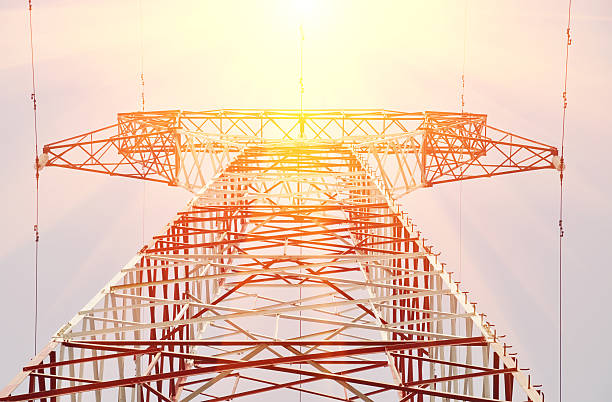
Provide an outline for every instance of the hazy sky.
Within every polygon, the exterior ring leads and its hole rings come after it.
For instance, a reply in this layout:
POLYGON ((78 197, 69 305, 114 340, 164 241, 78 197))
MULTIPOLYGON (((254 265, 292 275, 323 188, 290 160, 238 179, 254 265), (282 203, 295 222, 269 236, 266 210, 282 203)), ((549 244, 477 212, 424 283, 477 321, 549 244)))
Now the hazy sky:
MULTIPOLYGON (((612 277, 608 256, 612 237, 610 153, 612 138, 607 119, 612 91, 612 4, 607 1, 574 1, 568 94, 569 102, 566 143, 565 266, 565 401, 599 401, 609 394, 607 377, 612 371, 612 350, 606 341, 612 328, 609 305, 612 277)), ((415 2, 356 2, 320 1, 303 8, 305 37, 304 62, 305 108, 387 108, 405 111, 458 110, 464 31, 465 1, 415 2)), ((177 1, 169 2, 142 0, 147 110, 298 107, 299 8, 292 2, 177 1)), ((462 285, 519 356, 520 366, 532 368, 534 382, 543 384, 547 401, 557 401, 558 267, 558 176, 553 170, 463 183, 462 285)), ((80 309, 142 245, 143 189, 145 196, 145 237, 155 234, 190 197, 186 190, 60 169, 47 169, 41 175, 39 347, 80 309)), ((34 1, 34 15, 40 143, 46 143, 114 123, 117 113, 139 109, 140 46, 137 1, 49 1, 34 1)), ((564 48, 567 1, 470 1, 468 5, 466 63, 466 111, 487 114, 491 125, 556 146, 560 145, 564 48)), ((34 151, 26 0, 0 3, 0 104, 2 111, 1 180, 3 187, 0 245, 1 383, 2 387, 32 355, 33 295, 34 151)), ((408 211, 454 272, 459 272, 458 184, 447 184, 413 193, 405 200, 408 211)))

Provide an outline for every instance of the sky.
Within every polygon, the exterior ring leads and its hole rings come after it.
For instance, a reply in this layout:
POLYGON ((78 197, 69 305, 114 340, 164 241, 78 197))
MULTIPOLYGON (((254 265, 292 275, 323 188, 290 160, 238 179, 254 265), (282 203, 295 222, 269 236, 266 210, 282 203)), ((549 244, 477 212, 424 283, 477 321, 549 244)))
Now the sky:
MULTIPOLYGON (((142 0, 142 56, 147 110, 238 108, 294 108, 299 106, 299 22, 304 24, 304 108, 384 108, 405 111, 459 111, 465 34, 465 110, 488 115, 488 124, 552 145, 560 146, 567 1, 425 1, 421 2, 277 1, 165 1, 142 0)), ((403 200, 406 209, 479 307, 519 355, 520 366, 532 368, 534 382, 543 385, 547 401, 558 401, 558 240, 559 180, 555 170, 442 185, 412 193, 403 200)), ((611 129, 605 124, 612 88, 612 4, 607 1, 574 1, 572 7, 572 42, 569 63, 564 220, 564 400, 599 401, 608 395, 607 376, 612 370, 612 352, 606 339, 612 328, 608 304, 612 280, 608 252, 612 238, 610 151, 612 147, 611 129)), ((145 239, 157 233, 191 197, 185 190, 119 178, 49 168, 40 177, 39 347, 64 324, 139 250, 145 239)), ((139 110, 141 49, 138 1, 94 1, 51 0, 34 3, 33 12, 40 144, 48 143, 114 123, 117 113, 139 110)), ((0 152, 0 179, 3 184, 0 241, 0 341, 2 357, 0 383, 6 384, 32 355, 34 310, 34 143, 27 8, 25 1, 0 3, 0 104, 3 122, 0 152)))

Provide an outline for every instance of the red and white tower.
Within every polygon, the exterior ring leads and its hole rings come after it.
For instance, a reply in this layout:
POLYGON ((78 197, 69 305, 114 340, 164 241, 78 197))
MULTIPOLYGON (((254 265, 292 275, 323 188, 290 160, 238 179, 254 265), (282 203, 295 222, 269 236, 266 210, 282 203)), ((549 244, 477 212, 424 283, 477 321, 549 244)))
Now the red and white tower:
POLYGON ((160 182, 186 188, 195 195, 188 205, 99 291, 0 392, 0 401, 116 400, 121 401, 214 401, 268 397, 280 401, 299 397, 303 400, 424 401, 544 401, 541 393, 485 320, 422 238, 396 200, 417 189, 441 183, 542 169, 561 168, 556 148, 487 126, 486 115, 436 112, 408 113, 384 110, 224 110, 194 112, 176 111, 121 113, 115 125, 46 145, 39 164, 160 182))

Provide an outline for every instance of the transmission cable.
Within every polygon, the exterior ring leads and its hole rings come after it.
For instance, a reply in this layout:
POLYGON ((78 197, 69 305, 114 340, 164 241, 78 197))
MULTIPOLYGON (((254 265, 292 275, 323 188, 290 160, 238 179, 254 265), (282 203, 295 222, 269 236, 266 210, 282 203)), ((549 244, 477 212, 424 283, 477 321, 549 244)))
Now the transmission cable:
MULTIPOLYGON (((144 68, 144 50, 143 27, 142 0, 138 0, 139 25, 140 65, 140 90, 141 88, 140 101, 141 111, 145 113, 145 91, 144 68)), ((142 170, 143 168, 142 205, 142 213, 141 236, 142 245, 145 245, 145 231, 146 209, 146 181, 144 177, 146 173, 146 168, 145 153, 143 152, 143 163, 142 170)))
MULTIPOLYGON (((304 124, 303 101, 304 90, 303 75, 303 54, 304 40, 303 15, 299 25, 300 39, 300 78, 299 76, 300 92, 300 130, 299 137, 300 141, 304 141, 304 124)), ((300 150, 297 155, 297 173, 298 181, 297 186, 298 196, 296 200, 298 208, 298 215, 303 214, 300 207, 302 204, 301 195, 302 188, 300 174, 300 150)), ((302 285, 303 277, 301 276, 302 272, 302 267, 299 270, 299 306, 302 306, 302 285)), ((299 314, 299 338, 301 342, 303 340, 302 323, 302 310, 300 307, 299 314)), ((299 254, 302 255, 303 249, 302 240, 303 228, 302 219, 300 219, 300 237, 299 254)), ((302 402, 302 390, 303 386, 302 381, 302 374, 300 371, 299 380, 299 402, 302 402)), ((299 353, 302 354, 302 347, 300 344, 299 349, 299 353)), ((301 361, 299 365, 301 371, 302 367, 301 361)))
POLYGON ((564 146, 566 127, 567 97, 568 66, 569 54, 569 47, 572 43, 570 34, 571 12, 571 0, 568 1, 568 15, 566 33, 566 42, 564 72, 563 107, 562 122, 561 148, 560 163, 559 169, 560 173, 559 222, 558 220, 559 230, 559 320, 559 401, 562 401, 562 355, 563 316, 562 294, 563 252, 563 239, 564 235, 563 216, 563 198, 564 188, 563 184, 565 163, 564 162, 564 146))
MULTIPOLYGON (((465 98, 465 79, 467 38, 468 7, 468 0, 464 0, 464 21, 463 44, 463 57, 461 81, 461 95, 460 99, 461 103, 461 113, 464 114, 465 98)), ((459 223, 459 280, 462 281, 462 233, 462 203, 463 183, 460 179, 459 184, 459 223)))
POLYGON ((38 270, 39 248, 39 170, 40 164, 38 150, 37 110, 37 104, 35 80, 35 71, 32 18, 32 0, 28 0, 29 26, 31 65, 32 91, 30 97, 33 104, 33 120, 35 147, 35 222, 34 226, 35 240, 35 256, 34 289, 34 355, 36 355, 37 349, 38 308, 38 270))

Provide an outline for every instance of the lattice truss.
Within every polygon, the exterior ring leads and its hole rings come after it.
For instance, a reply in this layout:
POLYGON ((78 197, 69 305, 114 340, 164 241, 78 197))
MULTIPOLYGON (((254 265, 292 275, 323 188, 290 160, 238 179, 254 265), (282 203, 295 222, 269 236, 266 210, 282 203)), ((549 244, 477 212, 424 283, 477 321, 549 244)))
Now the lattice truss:
POLYGON ((472 303, 416 231, 393 197, 419 187, 452 180, 554 167, 556 149, 485 126, 486 116, 441 113, 407 114, 392 112, 353 112, 319 111, 305 117, 289 111, 235 111, 194 113, 174 112, 119 114, 118 134, 95 138, 113 127, 47 145, 40 165, 61 166, 182 185, 196 193, 191 202, 100 291, 0 393, 0 401, 69 400, 168 401, 254 399, 267 392, 273 400, 344 400, 457 401, 543 400, 543 394, 472 303), (277 136, 264 134, 266 127, 275 129, 277 136), (486 128, 502 137, 488 137, 486 128))
POLYGON ((41 168, 47 165, 161 182, 184 187, 194 192, 204 187, 211 176, 206 174, 228 164, 236 153, 251 145, 275 141, 306 139, 318 144, 339 144, 348 146, 376 170, 376 176, 384 181, 385 186, 397 197, 419 188, 447 182, 556 167, 561 168, 556 148, 486 125, 486 115, 439 112, 408 113, 385 110, 309 110, 302 113, 292 110, 214 110, 202 112, 172 111, 127 113, 118 115, 118 124, 46 145, 40 163, 41 168))

